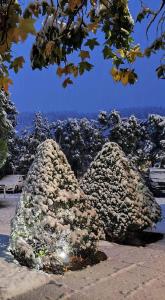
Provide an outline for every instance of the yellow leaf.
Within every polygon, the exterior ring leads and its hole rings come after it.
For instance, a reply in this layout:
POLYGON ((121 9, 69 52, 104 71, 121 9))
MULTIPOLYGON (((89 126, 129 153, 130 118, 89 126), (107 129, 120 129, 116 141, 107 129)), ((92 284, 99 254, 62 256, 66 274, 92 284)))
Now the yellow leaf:
POLYGON ((121 79, 121 74, 119 70, 117 70, 114 66, 111 70, 111 74, 114 80, 116 81, 120 81, 121 79))
POLYGON ((143 55, 141 51, 139 46, 138 45, 136 46, 129 51, 128 51, 127 55, 129 60, 131 63, 135 61, 137 57, 143 57, 143 55))
POLYGON ((127 85, 129 82, 129 76, 130 72, 128 72, 130 71, 126 72, 125 71, 121 73, 121 81, 123 85, 127 85))
POLYGON ((124 50, 123 49, 119 49, 118 51, 121 57, 124 58, 126 57, 126 54, 124 50))

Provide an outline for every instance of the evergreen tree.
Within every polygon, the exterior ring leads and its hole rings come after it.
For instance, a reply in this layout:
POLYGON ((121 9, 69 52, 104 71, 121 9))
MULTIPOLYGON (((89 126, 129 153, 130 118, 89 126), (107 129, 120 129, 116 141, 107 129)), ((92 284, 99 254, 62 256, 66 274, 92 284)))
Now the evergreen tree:
MULTIPOLYGON (((8 157, 9 158, 10 156, 10 152, 12 146, 13 148, 13 138, 15 133, 14 128, 16 125, 16 115, 17 113, 14 105, 10 99, 10 95, 6 93, 2 90, 0 90, 0 168, 3 166, 6 161, 7 157, 7 152, 9 148, 8 157)), ((4 168, 3 170, 1 169, 1 175, 1 177, 4 172, 4 168)))
POLYGON ((102 147, 105 141, 100 132, 97 125, 97 122, 84 118, 79 120, 77 119, 70 119, 62 121, 58 121, 54 123, 52 133, 52 137, 58 142, 66 156, 76 176, 77 177, 81 177, 87 169, 91 162, 102 147))
POLYGON ((56 273, 62 273, 66 267, 71 268, 73 267, 75 257, 79 258, 81 257, 85 259, 90 256, 95 254, 97 242, 101 236, 101 229, 97 227, 98 221, 98 216, 95 210, 91 209, 88 197, 82 192, 65 156, 54 140, 47 140, 38 147, 36 156, 28 173, 19 205, 12 223, 11 244, 11 250, 17 260, 22 264, 32 267, 56 273))
POLYGON ((109 115, 107 112, 100 112, 98 119, 102 128, 103 135, 107 136, 111 142, 117 143, 122 149, 126 155, 139 170, 143 170, 145 168, 148 161, 148 153, 145 153, 144 149, 147 150, 147 144, 146 142, 148 139, 147 129, 144 123, 139 121, 136 117, 132 115, 128 118, 121 118, 120 114, 116 111, 112 111, 109 115))
POLYGON ((49 124, 46 118, 44 118, 40 112, 35 114, 35 118, 34 118, 32 130, 24 130, 20 136, 16 136, 15 139, 15 153, 13 153, 12 159, 12 163, 14 172, 23 174, 27 174, 28 171, 34 159, 38 145, 45 140, 50 137, 50 131, 49 124))
POLYGON ((91 206, 96 209, 100 217, 100 220, 105 233, 114 241, 122 241, 142 230, 148 227, 152 227, 155 223, 159 221, 161 213, 160 208, 153 196, 145 185, 139 173, 133 170, 129 161, 122 150, 117 144, 109 142, 104 145, 102 149, 91 164, 89 169, 80 182, 80 186, 86 194, 91 196, 91 206))

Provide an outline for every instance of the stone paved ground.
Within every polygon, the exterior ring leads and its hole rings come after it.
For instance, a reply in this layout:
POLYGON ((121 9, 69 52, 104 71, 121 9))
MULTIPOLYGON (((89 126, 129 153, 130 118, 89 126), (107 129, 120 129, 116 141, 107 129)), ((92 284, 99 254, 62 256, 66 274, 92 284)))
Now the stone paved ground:
MULTIPOLYGON (((50 275, 41 272, 29 270, 25 267, 21 267, 10 261, 8 256, 0 257, 0 300, 58 300, 122 300, 165 300, 165 239, 145 247, 125 246, 107 242, 101 241, 99 245, 100 250, 106 253, 108 257, 107 261, 103 261, 96 265, 80 271, 73 272, 69 271, 64 276, 50 275)), ((9 220, 5 221, 8 225, 9 220)))

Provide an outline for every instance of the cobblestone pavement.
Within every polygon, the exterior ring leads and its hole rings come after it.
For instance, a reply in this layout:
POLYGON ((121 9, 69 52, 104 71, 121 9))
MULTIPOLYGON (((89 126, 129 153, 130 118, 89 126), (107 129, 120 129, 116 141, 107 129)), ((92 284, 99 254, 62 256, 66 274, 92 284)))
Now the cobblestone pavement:
POLYGON ((43 272, 29 270, 25 267, 20 266, 11 261, 9 256, 1 255, 0 260, 0 300, 88 300, 149 300, 165 300, 165 239, 144 247, 120 245, 103 241, 99 242, 99 249, 108 255, 108 259, 97 264, 91 267, 88 267, 80 271, 68 271, 64 276, 50 275, 43 272))
POLYGON ((125 299, 132 300, 165 300, 165 241, 163 240, 149 246, 145 247, 124 246, 102 241, 100 243, 99 248, 107 254, 108 259, 97 264, 91 267, 88 267, 80 271, 68 271, 64 276, 50 275, 40 272, 29 270, 25 267, 21 267, 11 262, 7 262, 1 258, 0 261, 0 281, 1 299, 5 300, 9 299, 16 300, 70 300, 121 300, 125 299))

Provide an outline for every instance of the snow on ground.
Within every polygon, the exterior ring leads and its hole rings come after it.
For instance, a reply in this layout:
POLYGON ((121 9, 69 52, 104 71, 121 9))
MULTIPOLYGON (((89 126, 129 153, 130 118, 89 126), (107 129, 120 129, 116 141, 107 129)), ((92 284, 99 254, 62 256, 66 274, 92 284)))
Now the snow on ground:
MULTIPOLYGON (((113 300, 123 300, 127 298, 128 300, 139 299, 144 299, 145 294, 145 300, 158 299, 164 299, 165 291, 165 281, 164 277, 165 267, 164 240, 146 247, 135 247, 110 243, 104 241, 99 243, 99 248, 107 254, 108 259, 92 267, 85 268, 84 270, 73 272, 67 272, 64 277, 54 275, 50 275, 43 272, 28 269, 10 261, 4 256, 5 245, 8 241, 10 232, 10 220, 14 214, 17 202, 20 196, 19 194, 7 194, 7 198, 5 201, 2 194, 0 194, 0 300, 5 300, 9 299, 22 300, 32 299, 36 300, 55 299, 70 299, 89 300, 93 299, 98 300, 108 300, 109 296, 113 300), (4 250, 1 248, 2 242, 4 245, 4 250)), ((165 198, 158 198, 157 201, 161 204, 162 208, 165 207, 165 198)), ((165 217, 165 209, 164 214, 165 217)))
POLYGON ((15 213, 16 205, 19 199, 20 195, 21 194, 6 194, 6 198, 5 200, 3 194, 0 194, 0 234, 4 234, 9 235, 10 233, 10 222, 15 213))

